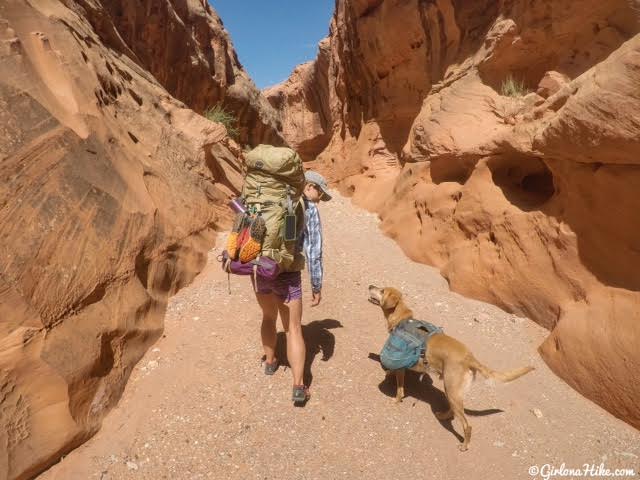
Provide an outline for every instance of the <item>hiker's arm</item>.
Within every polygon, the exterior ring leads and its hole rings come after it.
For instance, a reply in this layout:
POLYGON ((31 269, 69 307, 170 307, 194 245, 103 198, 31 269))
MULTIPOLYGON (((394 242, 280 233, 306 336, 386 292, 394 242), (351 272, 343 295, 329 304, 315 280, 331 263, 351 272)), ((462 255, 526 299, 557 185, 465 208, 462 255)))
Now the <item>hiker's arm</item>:
POLYGON ((310 275, 311 284, 313 293, 319 293, 322 288, 323 275, 322 252, 322 236, 320 220, 317 209, 310 209, 307 219, 307 231, 308 235, 307 244, 307 258, 310 275))

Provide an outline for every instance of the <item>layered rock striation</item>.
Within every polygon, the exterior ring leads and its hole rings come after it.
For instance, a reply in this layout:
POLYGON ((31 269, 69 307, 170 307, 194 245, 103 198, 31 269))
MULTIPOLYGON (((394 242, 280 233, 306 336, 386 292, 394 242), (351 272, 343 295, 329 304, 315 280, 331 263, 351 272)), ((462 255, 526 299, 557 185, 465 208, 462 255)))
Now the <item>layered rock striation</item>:
POLYGON ((172 96, 138 58, 126 49, 104 16, 102 31, 96 22, 99 3, 8 0, 0 3, 0 283, 0 479, 29 479, 96 432, 105 416, 118 400, 134 365, 161 334, 167 298, 192 280, 204 265, 217 232, 230 222, 225 202, 241 185, 240 148, 228 138, 224 126, 208 121, 172 96))
POLYGON ((123 0, 64 0, 65 4, 89 21, 103 43, 110 48, 128 57, 155 77, 158 81, 171 95, 185 103, 188 107, 201 114, 215 105, 221 105, 236 117, 240 143, 254 146, 260 143, 283 144, 276 112, 254 84, 240 63, 232 42, 218 15, 206 0, 147 0, 135 2, 123 0))
POLYGON ((288 100, 273 104, 280 108, 283 125, 301 125, 317 111, 327 112, 328 121, 305 136, 306 130, 284 128, 285 138, 299 145, 322 138, 322 149, 315 164, 358 203, 380 214, 382 230, 397 240, 411 259, 437 266, 455 291, 499 305, 510 312, 528 316, 551 331, 540 352, 551 368, 569 384, 617 416, 640 428, 640 387, 633 380, 640 365, 638 322, 640 313, 640 223, 637 216, 640 200, 635 191, 640 180, 640 19, 632 1, 483 1, 447 0, 427 1, 339 0, 336 5, 328 45, 323 44, 317 62, 303 67, 303 71, 326 70, 329 80, 317 83, 298 71, 283 85, 273 88, 288 100), (286 92, 319 92, 312 109, 307 97, 286 92))

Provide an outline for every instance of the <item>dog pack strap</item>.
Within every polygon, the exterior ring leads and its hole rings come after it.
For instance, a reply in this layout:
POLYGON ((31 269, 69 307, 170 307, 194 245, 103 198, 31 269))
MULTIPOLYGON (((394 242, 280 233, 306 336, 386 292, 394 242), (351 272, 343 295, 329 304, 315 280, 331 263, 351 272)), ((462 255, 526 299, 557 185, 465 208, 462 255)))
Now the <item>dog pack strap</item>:
POLYGON ((437 333, 443 333, 443 331, 442 327, 437 326, 429 322, 423 321, 416 321, 420 326, 419 328, 426 330, 429 336, 433 335, 437 333))
POLYGON ((430 336, 436 333, 442 333, 443 329, 429 322, 424 321, 420 320, 410 319, 402 323, 404 329, 408 329, 414 332, 421 330, 425 332, 430 336))

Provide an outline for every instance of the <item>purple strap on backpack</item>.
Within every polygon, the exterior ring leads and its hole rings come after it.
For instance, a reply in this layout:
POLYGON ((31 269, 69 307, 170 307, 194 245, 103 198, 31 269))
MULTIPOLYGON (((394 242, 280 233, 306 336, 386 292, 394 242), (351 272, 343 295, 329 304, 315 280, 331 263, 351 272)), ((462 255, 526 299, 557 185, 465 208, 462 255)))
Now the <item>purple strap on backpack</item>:
POLYGON ((280 274, 280 266, 272 259, 268 257, 262 256, 255 260, 250 262, 244 263, 238 260, 229 261, 227 251, 225 250, 222 255, 222 265, 225 270, 231 273, 239 275, 251 275, 254 273, 254 269, 257 265, 256 275, 267 280, 273 280, 280 274))

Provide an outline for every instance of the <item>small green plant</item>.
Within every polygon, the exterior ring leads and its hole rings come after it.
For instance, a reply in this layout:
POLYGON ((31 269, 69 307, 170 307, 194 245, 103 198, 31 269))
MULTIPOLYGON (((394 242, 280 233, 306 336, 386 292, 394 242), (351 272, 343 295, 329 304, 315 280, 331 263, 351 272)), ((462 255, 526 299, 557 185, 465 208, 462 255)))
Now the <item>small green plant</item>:
POLYGON ((510 74, 509 74, 506 79, 502 81, 501 88, 501 95, 511 97, 520 97, 525 95, 529 93, 524 81, 516 79, 510 74))
POLYGON ((203 116, 209 120, 215 122, 220 123, 225 126, 228 134, 231 138, 238 141, 240 132, 238 126, 238 120, 232 113, 227 111, 221 104, 214 105, 216 106, 211 107, 204 112, 203 116))

